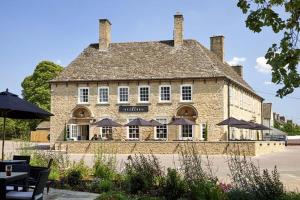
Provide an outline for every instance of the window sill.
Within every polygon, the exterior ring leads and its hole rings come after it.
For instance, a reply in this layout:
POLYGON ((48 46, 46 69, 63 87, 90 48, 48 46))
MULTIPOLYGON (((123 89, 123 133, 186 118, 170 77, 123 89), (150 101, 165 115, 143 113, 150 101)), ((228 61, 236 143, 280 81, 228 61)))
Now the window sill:
POLYGON ((164 101, 156 103, 159 104, 172 104, 172 102, 170 101, 162 102, 164 101))
POLYGON ((111 104, 107 103, 98 103, 95 105, 104 106, 109 106, 111 104))
POLYGON ((136 103, 136 105, 151 105, 151 103, 147 102, 140 102, 136 103))

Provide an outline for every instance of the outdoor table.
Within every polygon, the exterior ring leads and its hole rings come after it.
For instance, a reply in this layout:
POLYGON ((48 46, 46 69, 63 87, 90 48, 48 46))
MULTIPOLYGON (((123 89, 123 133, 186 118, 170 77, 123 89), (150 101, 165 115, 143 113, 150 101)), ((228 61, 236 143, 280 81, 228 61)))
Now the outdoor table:
MULTIPOLYGON (((0 198, 1 200, 5 200, 6 198, 6 186, 10 183, 11 183, 15 181, 23 181, 23 185, 27 185, 28 172, 13 172, 12 171, 11 176, 6 176, 6 172, 0 172, 0 198)), ((25 192, 27 188, 25 187, 23 187, 23 189, 25 192)))
POLYGON ((0 172, 4 172, 5 170, 5 166, 8 165, 19 164, 24 163, 27 161, 25 160, 1 160, 0 163, 0 172))

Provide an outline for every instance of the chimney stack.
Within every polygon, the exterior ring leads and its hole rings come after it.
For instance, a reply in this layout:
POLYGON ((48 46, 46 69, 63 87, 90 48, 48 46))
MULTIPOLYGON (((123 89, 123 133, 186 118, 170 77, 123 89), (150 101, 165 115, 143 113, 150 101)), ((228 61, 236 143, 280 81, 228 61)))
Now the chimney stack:
POLYGON ((107 50, 111 42, 111 24, 109 20, 107 19, 100 19, 99 22, 99 50, 107 50))
POLYGON ((222 62, 224 62, 224 36, 213 36, 211 37, 210 38, 210 50, 217 55, 222 62))
POLYGON ((174 28, 173 35, 174 43, 174 47, 179 47, 183 45, 183 15, 178 12, 174 15, 174 28))
POLYGON ((233 70, 237 72, 238 75, 239 73, 239 77, 240 75, 243 79, 243 66, 241 65, 237 65, 235 66, 231 66, 233 70))

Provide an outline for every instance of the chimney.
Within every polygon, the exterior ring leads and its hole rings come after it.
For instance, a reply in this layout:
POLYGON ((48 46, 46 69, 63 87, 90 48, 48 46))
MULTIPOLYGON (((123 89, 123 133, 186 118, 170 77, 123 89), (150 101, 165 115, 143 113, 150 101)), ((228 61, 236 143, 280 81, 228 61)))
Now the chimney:
POLYGON ((213 36, 211 37, 210 38, 210 50, 217 55, 222 62, 224 62, 224 36, 213 36))
POLYGON ((99 50, 107 50, 111 41, 111 24, 109 20, 107 19, 100 19, 99 22, 99 50))
POLYGON ((235 66, 231 66, 233 70, 237 72, 239 75, 239 76, 243 77, 243 66, 241 65, 237 65, 235 66))
POLYGON ((174 43, 174 47, 179 47, 183 45, 183 15, 178 12, 174 15, 174 28, 173 35, 174 43))

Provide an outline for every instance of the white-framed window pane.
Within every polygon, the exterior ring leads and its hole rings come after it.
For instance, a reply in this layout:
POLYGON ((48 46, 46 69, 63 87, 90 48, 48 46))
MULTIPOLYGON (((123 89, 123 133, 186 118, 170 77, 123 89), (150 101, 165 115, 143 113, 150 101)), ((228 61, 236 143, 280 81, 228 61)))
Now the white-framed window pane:
POLYGON ((129 96, 129 88, 125 87, 121 87, 120 89, 119 87, 119 102, 128 102, 129 96))
MULTIPOLYGON (((128 126, 128 138, 131 139, 139 139, 139 126, 128 126)), ((128 120, 129 122, 133 120, 134 119, 130 119, 128 120)))
POLYGON ((182 125, 181 128, 182 138, 192 138, 193 136, 193 129, 192 125, 182 125))
POLYGON ((102 127, 101 130, 101 137, 104 139, 112 139, 112 127, 102 127))
POLYGON ((102 103, 107 103, 108 102, 109 90, 108 88, 99 88, 99 102, 102 103))
POLYGON ((167 119, 160 118, 155 120, 159 122, 164 125, 160 126, 156 126, 156 138, 159 139, 166 139, 167 137, 168 132, 167 125, 167 119))
POLYGON ((190 86, 182 86, 181 90, 182 98, 183 101, 191 101, 192 99, 192 87, 190 86))
POLYGON ((89 99, 88 100, 89 94, 89 89, 87 88, 80 88, 79 91, 79 99, 80 103, 88 103, 89 99))
POLYGON ((148 102, 149 100, 149 87, 140 87, 139 90, 139 97, 141 102, 148 102))
POLYGON ((163 101, 170 101, 170 95, 171 97, 170 90, 171 90, 170 86, 161 86, 160 89, 160 100, 163 101))

